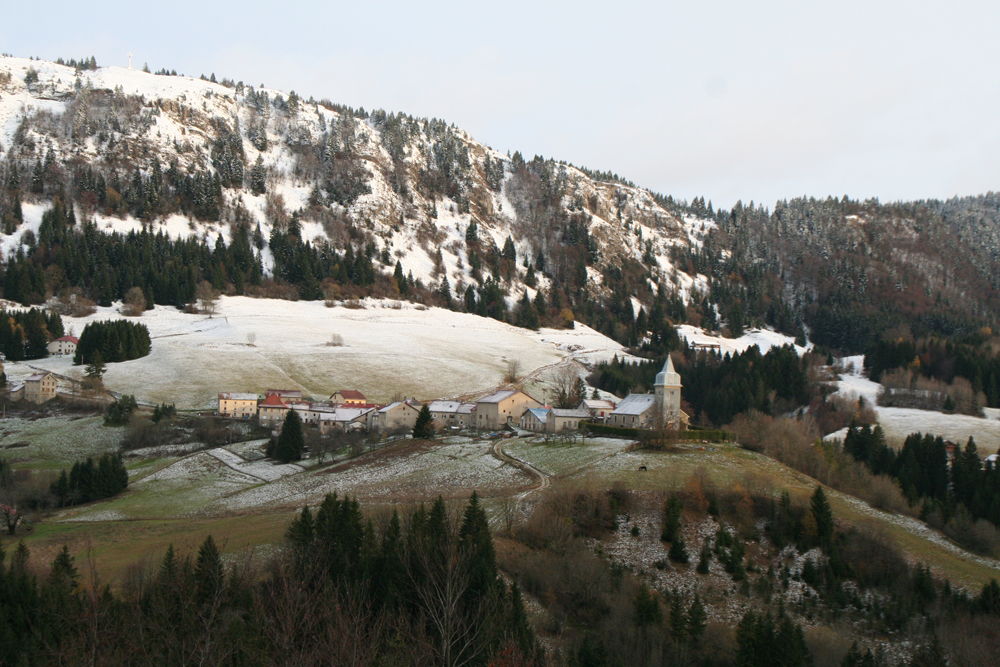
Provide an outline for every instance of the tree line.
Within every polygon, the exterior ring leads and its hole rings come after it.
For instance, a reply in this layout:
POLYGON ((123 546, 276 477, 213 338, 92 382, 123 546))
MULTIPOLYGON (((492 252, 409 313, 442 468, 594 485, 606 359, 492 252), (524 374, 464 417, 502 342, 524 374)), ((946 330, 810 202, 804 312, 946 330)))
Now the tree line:
POLYGON ((90 322, 84 328, 79 338, 74 357, 74 365, 98 363, 115 363, 140 358, 149 354, 151 347, 151 343, 148 329, 144 324, 123 319, 90 322))
MULTIPOLYGON (((808 355, 800 358, 793 346, 773 347, 763 356, 755 344, 743 352, 721 354, 688 346, 682 347, 682 360, 675 365, 682 379, 684 400, 690 409, 692 419, 704 424, 726 425, 738 414, 751 410, 769 413, 778 413, 809 404, 816 390, 810 386, 808 371, 810 360, 808 355)), ((590 379, 594 386, 620 396, 633 392, 647 392, 652 390, 655 377, 665 362, 665 357, 647 361, 622 361, 616 355, 611 361, 598 363, 590 379)))
POLYGON ((8 556, 0 547, 0 663, 14 665, 90 662, 97 664, 220 664, 265 665, 291 661, 297 664, 438 664, 442 665, 541 664, 543 657, 532 633, 517 585, 508 587, 498 575, 487 517, 474 494, 459 518, 451 516, 441 499, 402 515, 395 513, 381 521, 366 520, 357 501, 330 495, 314 510, 305 508, 288 528, 286 551, 260 570, 249 557, 224 560, 212 536, 207 537, 195 554, 180 554, 171 545, 155 568, 136 567, 121 589, 102 586, 86 590, 74 559, 66 547, 55 557, 47 575, 39 578, 28 565, 29 553, 23 541, 8 556))
POLYGON ((120 453, 105 453, 96 462, 90 457, 84 460, 75 462, 68 473, 65 469, 61 470, 59 476, 52 484, 50 490, 60 507, 85 503, 115 496, 124 491, 128 486, 128 473, 125 467, 120 453))

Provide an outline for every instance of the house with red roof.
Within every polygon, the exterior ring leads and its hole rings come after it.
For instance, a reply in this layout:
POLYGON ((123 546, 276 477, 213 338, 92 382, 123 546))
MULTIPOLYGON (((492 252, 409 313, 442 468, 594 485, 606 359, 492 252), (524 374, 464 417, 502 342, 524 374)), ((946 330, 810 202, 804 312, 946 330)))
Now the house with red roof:
POLYGON ((47 350, 50 355, 74 355, 79 341, 78 337, 72 336, 63 336, 48 343, 47 350))

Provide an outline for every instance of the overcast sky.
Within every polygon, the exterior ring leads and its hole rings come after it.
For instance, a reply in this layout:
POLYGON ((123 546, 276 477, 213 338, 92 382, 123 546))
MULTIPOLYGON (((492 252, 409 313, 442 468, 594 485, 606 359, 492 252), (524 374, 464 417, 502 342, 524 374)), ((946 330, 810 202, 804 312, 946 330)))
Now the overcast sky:
POLYGON ((739 199, 766 203, 799 195, 877 197, 884 201, 975 194, 1000 188, 1000 2, 854 2, 750 2, 746 0, 686 2, 353 2, 174 2, 154 3, 105 1, 99 4, 82 2, 7 3, 0 26, 0 51, 50 60, 95 55, 100 65, 126 65, 129 50, 135 66, 164 67, 195 76, 206 73, 370 109, 381 108, 446 119, 498 150, 538 154, 618 174, 648 188, 689 200, 698 195, 728 207, 739 199))

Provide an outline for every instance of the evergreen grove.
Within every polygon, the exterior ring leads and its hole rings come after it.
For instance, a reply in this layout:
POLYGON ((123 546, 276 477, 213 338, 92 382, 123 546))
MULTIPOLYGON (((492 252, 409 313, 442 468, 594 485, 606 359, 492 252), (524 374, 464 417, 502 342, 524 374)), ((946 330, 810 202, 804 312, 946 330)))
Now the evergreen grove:
POLYGON ((150 354, 151 344, 148 328, 143 324, 122 319, 104 321, 90 322, 84 328, 79 338, 74 358, 74 365, 89 364, 97 360, 107 363, 121 362, 139 358, 150 354))

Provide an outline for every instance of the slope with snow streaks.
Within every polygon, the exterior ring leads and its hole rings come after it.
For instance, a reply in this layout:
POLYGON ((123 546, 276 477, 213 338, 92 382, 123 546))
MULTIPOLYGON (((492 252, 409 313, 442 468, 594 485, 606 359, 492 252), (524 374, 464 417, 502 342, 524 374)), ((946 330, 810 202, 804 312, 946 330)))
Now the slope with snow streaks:
MULTIPOLYGON (((454 290, 474 283, 465 241, 466 228, 475 220, 485 246, 499 248, 511 236, 517 251, 517 273, 502 278, 513 301, 524 291, 525 260, 535 261, 553 241, 552 232, 539 232, 512 182, 519 165, 512 158, 474 141, 468 134, 443 122, 373 114, 362 119, 335 106, 300 100, 293 109, 290 96, 275 90, 222 84, 181 76, 162 76, 113 66, 81 71, 54 63, 0 56, 0 158, 16 154, 21 163, 53 157, 60 165, 72 160, 114 167, 127 179, 136 168, 148 174, 154 159, 163 167, 176 162, 180 170, 216 172, 210 150, 223 131, 239 128, 246 175, 259 157, 268 170, 267 195, 253 195, 248 188, 225 188, 227 211, 220 222, 188 221, 172 216, 151 222, 174 236, 229 237, 228 223, 232 210, 243 206, 268 238, 276 202, 289 212, 301 209, 304 240, 330 241, 336 248, 357 240, 357 233, 391 257, 387 272, 400 260, 405 272, 429 286, 447 277, 454 290), (309 203, 320 186, 313 149, 339 150, 348 146, 359 165, 367 192, 344 204, 327 197, 321 216, 309 203), (444 165, 444 150, 464 169, 455 178, 459 191, 434 194, 421 184, 429 171, 444 165), (81 131, 79 124, 92 106, 103 106, 101 132, 81 131), (37 72, 37 81, 29 85, 24 82, 29 69, 37 72)), ((596 267, 620 266, 625 259, 639 263, 651 255, 650 280, 653 289, 660 281, 688 297, 693 287, 705 287, 704 277, 688 276, 669 263, 669 248, 678 245, 697 245, 713 223, 686 217, 682 220, 660 206, 648 191, 629 185, 596 180, 571 165, 551 163, 560 194, 555 204, 563 218, 584 215, 596 246, 596 267)), ((103 231, 139 229, 144 222, 133 219, 116 219, 89 212, 103 231)), ((18 245, 23 228, 2 241, 6 256, 18 245)), ((261 255, 267 269, 272 265, 266 248, 261 255)), ((601 294, 601 282, 592 280, 592 289, 601 294)), ((548 281, 539 274, 542 288, 548 281)))

